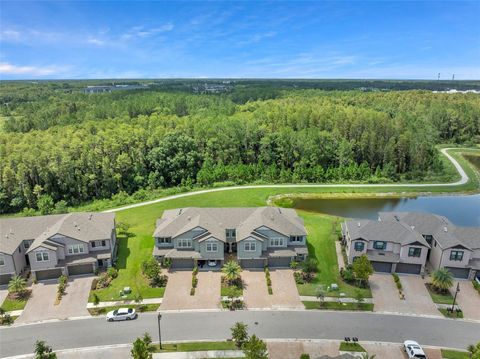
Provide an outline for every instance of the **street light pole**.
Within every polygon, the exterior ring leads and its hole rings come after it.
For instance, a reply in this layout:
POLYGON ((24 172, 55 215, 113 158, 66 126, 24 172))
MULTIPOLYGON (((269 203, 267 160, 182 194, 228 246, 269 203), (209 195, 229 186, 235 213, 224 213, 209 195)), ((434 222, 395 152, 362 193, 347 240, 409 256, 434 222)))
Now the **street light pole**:
POLYGON ((460 293, 459 282, 457 282, 457 286, 456 288, 454 297, 451 310, 452 312, 453 313, 456 300, 456 298, 459 291, 460 293))
POLYGON ((162 349, 161 334, 161 324, 160 326, 161 321, 161 317, 162 317, 160 313, 159 312, 157 317, 158 321, 158 326, 159 342, 159 348, 162 349))

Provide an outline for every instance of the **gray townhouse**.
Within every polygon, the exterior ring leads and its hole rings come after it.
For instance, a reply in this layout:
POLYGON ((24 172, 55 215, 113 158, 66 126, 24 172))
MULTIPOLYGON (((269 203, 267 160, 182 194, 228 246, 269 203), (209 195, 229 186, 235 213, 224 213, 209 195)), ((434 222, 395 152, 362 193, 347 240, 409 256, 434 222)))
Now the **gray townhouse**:
POLYGON ((380 212, 377 221, 367 220, 347 220, 342 225, 342 231, 343 241, 346 247, 348 262, 352 263, 355 258, 363 254, 367 255, 376 271, 418 274, 424 273, 427 266, 432 269, 447 268, 455 278, 464 279, 472 279, 480 275, 480 227, 462 227, 454 225, 445 217, 428 213, 404 212, 380 212))
POLYGON ((262 268, 267 265, 271 267, 289 267, 292 260, 300 261, 305 259, 308 253, 306 245, 307 234, 303 221, 293 209, 270 207, 240 208, 198 208, 190 207, 168 210, 164 211, 163 216, 157 220, 156 227, 154 234, 155 242, 153 254, 158 261, 171 260, 171 269, 190 269, 196 266, 203 267, 220 268, 224 261, 230 259, 238 260, 243 268, 262 268))
POLYGON ((92 274, 96 268, 111 266, 114 259, 116 247, 115 220, 115 215, 111 213, 68 213, 68 214, 15 218, 8 218, 0 219, 0 284, 6 284, 14 274, 20 275, 29 269, 36 280, 43 280, 56 278, 63 274, 67 275, 92 274))

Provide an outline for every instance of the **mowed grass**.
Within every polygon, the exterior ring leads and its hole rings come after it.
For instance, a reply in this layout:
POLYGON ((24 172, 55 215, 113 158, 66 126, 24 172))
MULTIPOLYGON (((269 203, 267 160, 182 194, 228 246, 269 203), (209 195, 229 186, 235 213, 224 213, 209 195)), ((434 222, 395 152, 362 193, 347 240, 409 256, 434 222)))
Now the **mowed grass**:
POLYGON ((297 286, 300 295, 309 296, 315 296, 317 292, 317 288, 322 285, 326 288, 335 282, 339 287, 339 291, 331 291, 327 292, 327 296, 339 297, 340 293, 345 293, 347 297, 353 297, 356 290, 360 290, 365 298, 369 298, 372 296, 369 288, 358 288, 344 282, 339 275, 337 257, 335 247, 335 242, 337 239, 341 218, 321 214, 302 211, 297 211, 304 220, 308 235, 307 240, 309 256, 317 260, 319 272, 311 283, 299 284, 297 286))
POLYGON ((453 302, 453 297, 449 292, 445 293, 438 293, 433 290, 430 285, 426 285, 426 287, 431 297, 433 302, 439 304, 452 304, 453 302))
POLYGON ((442 358, 445 359, 466 359, 470 358, 470 356, 468 352, 453 350, 445 349, 441 349, 442 358))
POLYGON ((163 344, 161 351, 157 344, 154 352, 161 352, 159 353, 168 352, 188 352, 197 351, 220 350, 237 350, 234 341, 214 341, 210 342, 189 342, 181 343, 163 344))
POLYGON ((12 311, 19 310, 23 310, 27 302, 28 298, 26 299, 11 299, 7 297, 1 306, 1 308, 7 312, 12 311))
POLYGON ((373 311, 374 304, 370 303, 359 303, 361 304, 354 303, 350 303, 328 302, 324 302, 321 306, 321 303, 316 301, 304 301, 302 302, 307 310, 328 310, 363 311, 373 311))

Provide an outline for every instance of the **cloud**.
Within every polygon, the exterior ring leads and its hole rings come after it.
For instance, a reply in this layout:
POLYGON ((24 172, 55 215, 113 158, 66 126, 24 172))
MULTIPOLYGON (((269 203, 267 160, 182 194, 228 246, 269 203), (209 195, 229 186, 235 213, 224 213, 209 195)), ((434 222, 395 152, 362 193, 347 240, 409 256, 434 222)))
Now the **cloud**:
POLYGON ((98 46, 103 46, 106 42, 103 40, 96 37, 89 37, 86 42, 89 44, 95 45, 98 46))
POLYGON ((133 27, 125 33, 120 36, 120 39, 124 40, 128 40, 138 38, 145 38, 153 36, 162 33, 171 31, 174 29, 174 25, 171 23, 166 23, 159 27, 151 28, 147 28, 144 26, 137 26, 133 27))
POLYGON ((276 31, 270 31, 263 33, 259 33, 255 34, 250 38, 244 41, 240 41, 239 44, 240 45, 247 45, 251 44, 258 43, 265 39, 274 37, 278 34, 277 33, 276 31))
POLYGON ((6 30, 2 30, 0 33, 0 40, 3 41, 19 41, 21 38, 21 33, 15 30, 8 29, 6 30))
POLYGON ((45 66, 22 66, 13 64, 6 62, 2 62, 0 65, 0 74, 7 75, 22 75, 38 77, 39 76, 44 76, 55 75, 64 72, 66 69, 66 67, 56 66, 57 65, 45 66))

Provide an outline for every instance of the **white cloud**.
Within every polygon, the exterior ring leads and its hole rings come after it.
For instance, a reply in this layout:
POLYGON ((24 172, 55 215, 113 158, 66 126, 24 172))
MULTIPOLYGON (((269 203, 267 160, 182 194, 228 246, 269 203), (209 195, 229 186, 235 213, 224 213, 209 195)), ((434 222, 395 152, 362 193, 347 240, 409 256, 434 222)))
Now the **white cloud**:
POLYGON ((39 76, 44 76, 55 75, 61 73, 65 71, 66 67, 62 67, 53 65, 49 66, 21 66, 5 62, 1 62, 0 65, 0 74, 7 75, 22 75, 38 77, 39 76))
POLYGON ((133 27, 125 33, 119 37, 124 40, 128 40, 136 38, 144 38, 153 36, 162 33, 171 31, 174 29, 174 25, 171 23, 166 23, 159 27, 153 28, 147 28, 144 26, 137 26, 133 27))
POLYGON ((92 36, 88 38, 86 42, 89 44, 95 45, 98 46, 103 46, 105 43, 105 41, 96 37, 92 37, 92 36))
POLYGON ((2 30, 0 33, 0 40, 3 41, 19 41, 21 38, 21 33, 15 30, 8 29, 6 30, 2 30))

